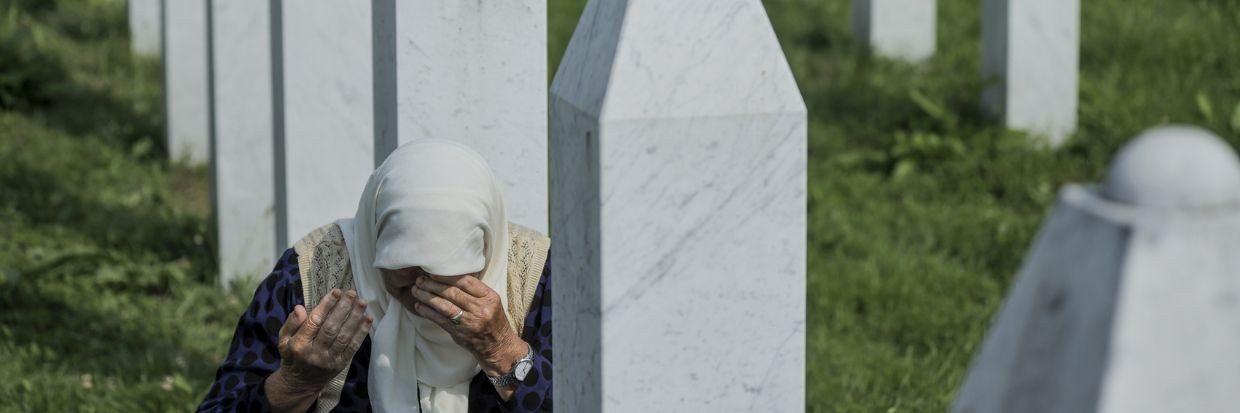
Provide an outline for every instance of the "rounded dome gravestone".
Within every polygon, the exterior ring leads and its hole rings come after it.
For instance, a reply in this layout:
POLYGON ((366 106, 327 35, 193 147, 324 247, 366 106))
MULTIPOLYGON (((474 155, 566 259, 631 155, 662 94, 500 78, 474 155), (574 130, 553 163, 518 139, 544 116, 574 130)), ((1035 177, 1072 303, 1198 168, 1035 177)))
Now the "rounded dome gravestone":
POLYGON ((1240 163, 1228 145, 1204 130, 1187 127, 1162 127, 1145 132, 1119 152, 1101 189, 1070 184, 1041 230, 959 392, 953 410, 957 412, 1120 412, 1233 411, 1238 404, 1231 395, 1240 383, 1240 281, 1240 215, 1240 163))
POLYGON ((1103 187, 1103 195, 1117 202, 1146 207, 1169 208, 1193 208, 1216 207, 1240 203, 1240 162, 1228 145, 1216 136, 1200 128, 1184 126, 1166 126, 1147 131, 1123 148, 1113 162, 1103 187))

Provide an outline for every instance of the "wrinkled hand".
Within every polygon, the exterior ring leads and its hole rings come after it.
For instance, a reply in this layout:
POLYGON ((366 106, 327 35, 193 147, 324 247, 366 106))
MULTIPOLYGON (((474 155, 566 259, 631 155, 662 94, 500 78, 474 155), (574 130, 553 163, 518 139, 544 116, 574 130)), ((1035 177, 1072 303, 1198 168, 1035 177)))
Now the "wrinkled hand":
POLYGON ((411 293, 416 301, 414 311, 418 315, 434 322, 450 334, 455 342, 473 353, 488 376, 497 376, 506 374, 517 360, 524 357, 528 348, 510 326, 499 295, 475 276, 446 276, 428 275, 417 279, 411 293), (449 319, 461 311, 460 324, 455 324, 449 319))
POLYGON ((298 393, 317 394, 341 371, 347 367, 369 332, 374 319, 365 314, 366 301, 358 297, 355 291, 344 293, 335 288, 322 299, 313 311, 307 315, 304 307, 298 305, 281 328, 278 347, 282 364, 277 372, 286 389, 298 393))

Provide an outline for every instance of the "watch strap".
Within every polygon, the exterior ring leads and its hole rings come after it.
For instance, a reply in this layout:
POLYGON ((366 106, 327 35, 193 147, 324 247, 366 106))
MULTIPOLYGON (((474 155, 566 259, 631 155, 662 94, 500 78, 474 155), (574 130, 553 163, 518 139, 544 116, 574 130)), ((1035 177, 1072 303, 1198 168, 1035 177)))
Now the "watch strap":
POLYGON ((487 376, 490 382, 497 388, 509 387, 521 382, 515 376, 516 369, 522 362, 530 363, 532 368, 534 353, 532 346, 527 344, 527 354, 522 359, 518 360, 506 374, 497 377, 487 376))

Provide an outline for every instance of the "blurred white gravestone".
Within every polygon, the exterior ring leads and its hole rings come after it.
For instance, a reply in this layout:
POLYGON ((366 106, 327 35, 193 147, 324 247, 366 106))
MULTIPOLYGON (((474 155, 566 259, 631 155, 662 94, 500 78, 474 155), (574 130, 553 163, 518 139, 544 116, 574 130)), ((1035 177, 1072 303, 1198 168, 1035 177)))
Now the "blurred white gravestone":
POLYGON ((371 9, 352 2, 312 2, 275 0, 273 12, 281 18, 273 20, 273 82, 275 86, 276 243, 285 249, 312 230, 340 218, 355 215, 360 195, 374 166, 374 132, 371 9))
POLYGON ((1080 21, 1080 0, 983 0, 982 70, 984 81, 993 82, 983 94, 984 105, 994 114, 1000 116, 1007 127, 1027 131, 1046 138, 1051 145, 1058 145, 1068 138, 1075 129, 1077 121, 1080 21))
POLYGON ((805 105, 762 5, 759 0, 596 0, 588 2, 553 84, 551 104, 551 206, 554 273, 563 275, 553 285, 556 407, 565 411, 616 412, 645 411, 805 411, 806 213, 807 122, 805 105))
POLYGON ((136 54, 148 56, 158 56, 161 51, 163 0, 128 0, 128 14, 131 43, 131 50, 136 54))
POLYGON ((933 56, 936 45, 936 0, 852 0, 852 21, 854 35, 858 41, 874 49, 877 54, 912 61, 921 61, 933 56))
POLYGON ((375 163, 380 163, 397 145, 417 139, 436 138, 455 140, 474 148, 487 160, 503 188, 510 220, 540 231, 547 232, 547 19, 546 0, 517 0, 490 2, 374 0, 375 128, 375 163))
POLYGON ((207 0, 176 0, 166 2, 165 7, 164 71, 167 145, 169 155, 172 160, 194 164, 206 164, 209 159, 209 83, 207 0))
POLYGON ((272 88, 270 2, 247 0, 211 0, 213 119, 212 173, 213 199, 218 231, 218 253, 221 282, 227 287, 233 279, 262 277, 270 268, 273 250, 280 247, 275 243, 272 88))
POLYGON ((1200 128, 1164 127, 1143 134, 1118 153, 1103 187, 1067 186, 1039 235, 975 361, 954 405, 954 412, 1213 412, 1236 411, 1235 389, 1240 388, 1240 286, 1240 176, 1240 164, 1230 146, 1200 128))

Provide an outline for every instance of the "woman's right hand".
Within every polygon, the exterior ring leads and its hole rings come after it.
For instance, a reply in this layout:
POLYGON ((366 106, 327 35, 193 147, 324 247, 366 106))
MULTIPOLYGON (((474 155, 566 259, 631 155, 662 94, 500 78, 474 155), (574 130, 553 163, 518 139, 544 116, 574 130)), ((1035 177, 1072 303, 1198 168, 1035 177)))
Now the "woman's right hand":
POLYGON ((281 366, 265 382, 269 405, 276 411, 305 411, 329 382, 347 367, 369 332, 373 322, 373 318, 365 314, 366 301, 358 297, 354 290, 343 294, 338 288, 325 295, 313 311, 307 315, 304 306, 296 306, 280 330, 278 346, 281 366))

